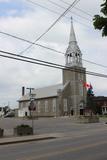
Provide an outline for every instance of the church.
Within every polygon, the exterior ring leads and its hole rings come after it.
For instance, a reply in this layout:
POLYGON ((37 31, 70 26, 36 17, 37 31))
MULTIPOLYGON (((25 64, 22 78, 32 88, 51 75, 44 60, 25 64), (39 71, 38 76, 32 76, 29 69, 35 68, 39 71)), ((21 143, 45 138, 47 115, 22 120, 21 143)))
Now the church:
POLYGON ((31 95, 33 95, 33 103, 35 107, 34 113, 32 113, 36 116, 41 117, 53 117, 69 115, 75 116, 84 114, 84 108, 86 104, 86 89, 83 85, 83 81, 85 84, 86 80, 86 70, 83 66, 82 61, 82 54, 77 43, 75 33, 74 31, 72 19, 71 20, 71 24, 69 42, 68 47, 65 54, 65 67, 62 71, 62 84, 58 84, 51 86, 46 87, 32 90, 32 94, 25 94, 24 90, 24 86, 23 88, 22 97, 18 100, 19 104, 19 111, 18 115, 19 117, 30 116, 31 111, 30 111, 29 107, 31 100, 31 95))

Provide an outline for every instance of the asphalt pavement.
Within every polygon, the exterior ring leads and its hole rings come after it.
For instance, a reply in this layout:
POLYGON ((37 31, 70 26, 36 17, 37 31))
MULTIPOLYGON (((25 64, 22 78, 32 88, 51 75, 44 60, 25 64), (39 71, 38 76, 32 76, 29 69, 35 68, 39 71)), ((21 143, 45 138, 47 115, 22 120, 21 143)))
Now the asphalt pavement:
POLYGON ((83 130, 75 132, 75 134, 71 132, 67 133, 59 133, 56 139, 50 139, 42 141, 33 141, 25 143, 22 143, 7 145, 0 146, 0 160, 47 160, 94 160, 107 160, 107 150, 106 152, 107 144, 107 126, 105 125, 101 128, 96 128, 95 125, 98 125, 96 124, 95 123, 93 128, 89 130, 83 130))
POLYGON ((17 137, 13 136, 13 128, 21 124, 27 124, 32 125, 32 120, 13 118, 9 118, 1 119, 0 122, 0 127, 4 129, 5 133, 4 137, 0 139, 0 160, 48 160, 82 160, 107 160, 107 150, 106 152, 107 144, 107 124, 105 123, 107 119, 101 119, 100 123, 93 123, 83 124, 75 123, 74 119, 71 117, 61 117, 57 118, 42 118, 34 120, 34 135, 17 137))
POLYGON ((6 140, 9 143, 14 143, 19 141, 20 142, 21 140, 26 141, 24 140, 28 141, 33 139, 36 140, 40 138, 41 136, 41 139, 54 138, 61 136, 67 136, 71 135, 73 136, 78 135, 78 133, 84 134, 86 131, 91 132, 89 131, 93 132, 96 128, 96 130, 106 129, 107 128, 106 119, 103 119, 99 122, 101 123, 93 123, 83 124, 75 123, 74 118, 72 117, 61 117, 57 118, 41 118, 33 120, 33 123, 34 135, 32 136, 19 137, 12 136, 14 135, 13 131, 15 126, 22 124, 27 124, 31 126, 32 126, 32 120, 27 119, 11 118, 4 118, 0 119, 0 128, 4 129, 4 137, 0 139, 0 144, 6 144, 6 140))

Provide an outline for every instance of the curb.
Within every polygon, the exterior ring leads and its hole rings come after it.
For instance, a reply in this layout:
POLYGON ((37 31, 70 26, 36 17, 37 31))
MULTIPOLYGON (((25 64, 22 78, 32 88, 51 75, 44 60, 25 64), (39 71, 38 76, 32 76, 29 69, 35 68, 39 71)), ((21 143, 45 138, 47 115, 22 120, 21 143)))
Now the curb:
MULTIPOLYGON (((17 143, 21 143, 25 142, 23 143, 27 142, 38 141, 44 140, 55 139, 57 137, 53 137, 49 136, 51 137, 47 137, 33 138, 29 139, 30 138, 26 137, 27 139, 21 139, 18 137, 20 139, 14 140, 13 141, 8 139, 7 141, 0 142, 0 145, 15 144, 17 143)), ((22 138, 22 137, 21 136, 21 138, 22 138)))

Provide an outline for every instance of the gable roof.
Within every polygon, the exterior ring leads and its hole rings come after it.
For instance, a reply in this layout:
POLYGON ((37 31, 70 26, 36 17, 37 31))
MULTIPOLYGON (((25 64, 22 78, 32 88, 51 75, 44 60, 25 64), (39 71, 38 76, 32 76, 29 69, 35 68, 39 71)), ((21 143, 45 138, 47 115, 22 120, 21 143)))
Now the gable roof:
MULTIPOLYGON (((62 85, 64 84, 58 84, 56 85, 50 86, 42 88, 36 89, 33 91, 32 90, 32 94, 35 94, 35 99, 39 99, 53 97, 57 97, 58 96, 58 92, 57 94, 58 90, 62 90, 64 86, 62 85)), ((23 96, 18 100, 21 101, 25 101, 30 100, 30 96, 31 95, 27 94, 23 96)))

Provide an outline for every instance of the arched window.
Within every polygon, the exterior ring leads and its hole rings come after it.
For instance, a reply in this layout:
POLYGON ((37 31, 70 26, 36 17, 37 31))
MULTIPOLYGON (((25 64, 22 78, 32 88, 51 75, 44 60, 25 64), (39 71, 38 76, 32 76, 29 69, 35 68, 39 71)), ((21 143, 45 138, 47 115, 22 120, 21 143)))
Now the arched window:
POLYGON ((52 106, 52 111, 55 112, 56 112, 56 99, 54 98, 52 102, 53 103, 52 106))
POLYGON ((70 53, 70 57, 72 57, 72 53, 70 53))
POLYGON ((38 108, 38 112, 41 112, 40 103, 40 101, 38 101, 38 106, 37 104, 38 108))
POLYGON ((48 101, 46 99, 45 104, 45 112, 49 112, 48 105, 48 101))

